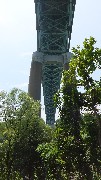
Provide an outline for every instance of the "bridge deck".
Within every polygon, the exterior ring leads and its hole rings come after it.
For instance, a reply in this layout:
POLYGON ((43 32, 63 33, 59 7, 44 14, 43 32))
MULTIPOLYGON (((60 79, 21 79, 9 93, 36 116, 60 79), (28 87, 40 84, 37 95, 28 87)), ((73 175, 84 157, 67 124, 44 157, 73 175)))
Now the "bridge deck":
POLYGON ((75 8, 76 0, 35 0, 36 21, 37 37, 37 50, 45 53, 52 54, 60 54, 69 51, 70 43, 72 28, 74 13, 75 8))

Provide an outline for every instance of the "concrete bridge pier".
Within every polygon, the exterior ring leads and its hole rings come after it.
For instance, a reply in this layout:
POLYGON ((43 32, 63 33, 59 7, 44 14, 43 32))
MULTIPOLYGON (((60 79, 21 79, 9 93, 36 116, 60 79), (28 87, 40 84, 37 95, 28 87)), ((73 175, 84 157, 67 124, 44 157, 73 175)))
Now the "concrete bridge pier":
POLYGON ((40 52, 37 52, 33 53, 32 57, 32 61, 30 71, 29 81, 28 90, 29 95, 35 100, 37 100, 41 101, 41 88, 42 72, 42 65, 41 61, 42 61, 41 57, 40 53, 41 54, 40 52))

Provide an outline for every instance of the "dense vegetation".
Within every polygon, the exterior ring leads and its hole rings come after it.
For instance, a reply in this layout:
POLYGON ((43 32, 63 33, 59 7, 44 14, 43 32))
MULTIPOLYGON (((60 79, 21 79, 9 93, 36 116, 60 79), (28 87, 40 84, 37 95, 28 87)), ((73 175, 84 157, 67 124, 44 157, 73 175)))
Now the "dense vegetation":
POLYGON ((39 180, 40 179, 44 179, 44 168, 42 159, 39 152, 36 151, 38 145, 43 143, 50 142, 51 138, 51 128, 45 125, 44 121, 38 117, 40 107, 38 102, 33 101, 27 94, 27 93, 21 91, 17 89, 13 89, 10 93, 6 94, 4 92, 0 94, 1 106, 1 111, 0 111, 3 123, 2 121, 0 124, 0 174, 0 178, 3 180, 12 180, 19 179, 27 177, 30 179, 35 179, 35 178, 40 176, 39 180))
POLYGON ((83 43, 83 48, 78 47, 72 49, 73 57, 70 62, 69 66, 69 70, 63 72, 63 83, 62 87, 58 93, 54 96, 54 100, 55 104, 59 109, 60 119, 57 120, 54 128, 51 128, 45 124, 43 120, 39 118, 39 112, 40 106, 38 102, 32 100, 28 95, 28 94, 17 89, 13 89, 9 94, 1 92, 0 97, 0 112, 1 116, 0 131, 0 178, 3 180, 19 180, 23 179, 38 180, 68 180, 72 179, 79 180, 101 180, 101 108, 101 77, 99 77, 99 80, 95 80, 93 74, 96 70, 101 69, 101 49, 95 47, 96 40, 91 36, 90 39, 86 39, 83 43), (82 91, 78 90, 82 87, 82 91))

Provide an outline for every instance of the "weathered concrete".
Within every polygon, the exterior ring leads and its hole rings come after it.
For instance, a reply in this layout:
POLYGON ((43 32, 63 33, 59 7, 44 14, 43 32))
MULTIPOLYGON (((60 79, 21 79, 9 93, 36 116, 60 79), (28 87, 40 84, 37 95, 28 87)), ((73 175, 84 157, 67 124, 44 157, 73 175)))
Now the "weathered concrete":
POLYGON ((28 92, 31 97, 33 97, 34 100, 37 100, 41 101, 41 85, 42 71, 42 64, 39 62, 32 60, 30 72, 29 81, 28 92))

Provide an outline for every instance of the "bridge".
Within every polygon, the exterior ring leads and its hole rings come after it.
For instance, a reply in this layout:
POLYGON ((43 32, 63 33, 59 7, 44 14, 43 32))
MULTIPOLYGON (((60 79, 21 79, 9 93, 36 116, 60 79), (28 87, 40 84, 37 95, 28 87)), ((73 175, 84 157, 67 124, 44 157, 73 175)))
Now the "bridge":
POLYGON ((76 0, 35 0, 36 25, 37 35, 37 51, 33 52, 30 73, 28 91, 31 97, 32 97, 36 100, 41 100, 41 84, 42 82, 43 90, 44 100, 46 119, 46 123, 50 125, 54 125, 55 119, 56 108, 55 108, 53 99, 54 95, 58 90, 60 87, 60 83, 63 69, 68 69, 68 67, 69 61, 71 57, 71 53, 69 52, 70 44, 72 29, 76 0))

